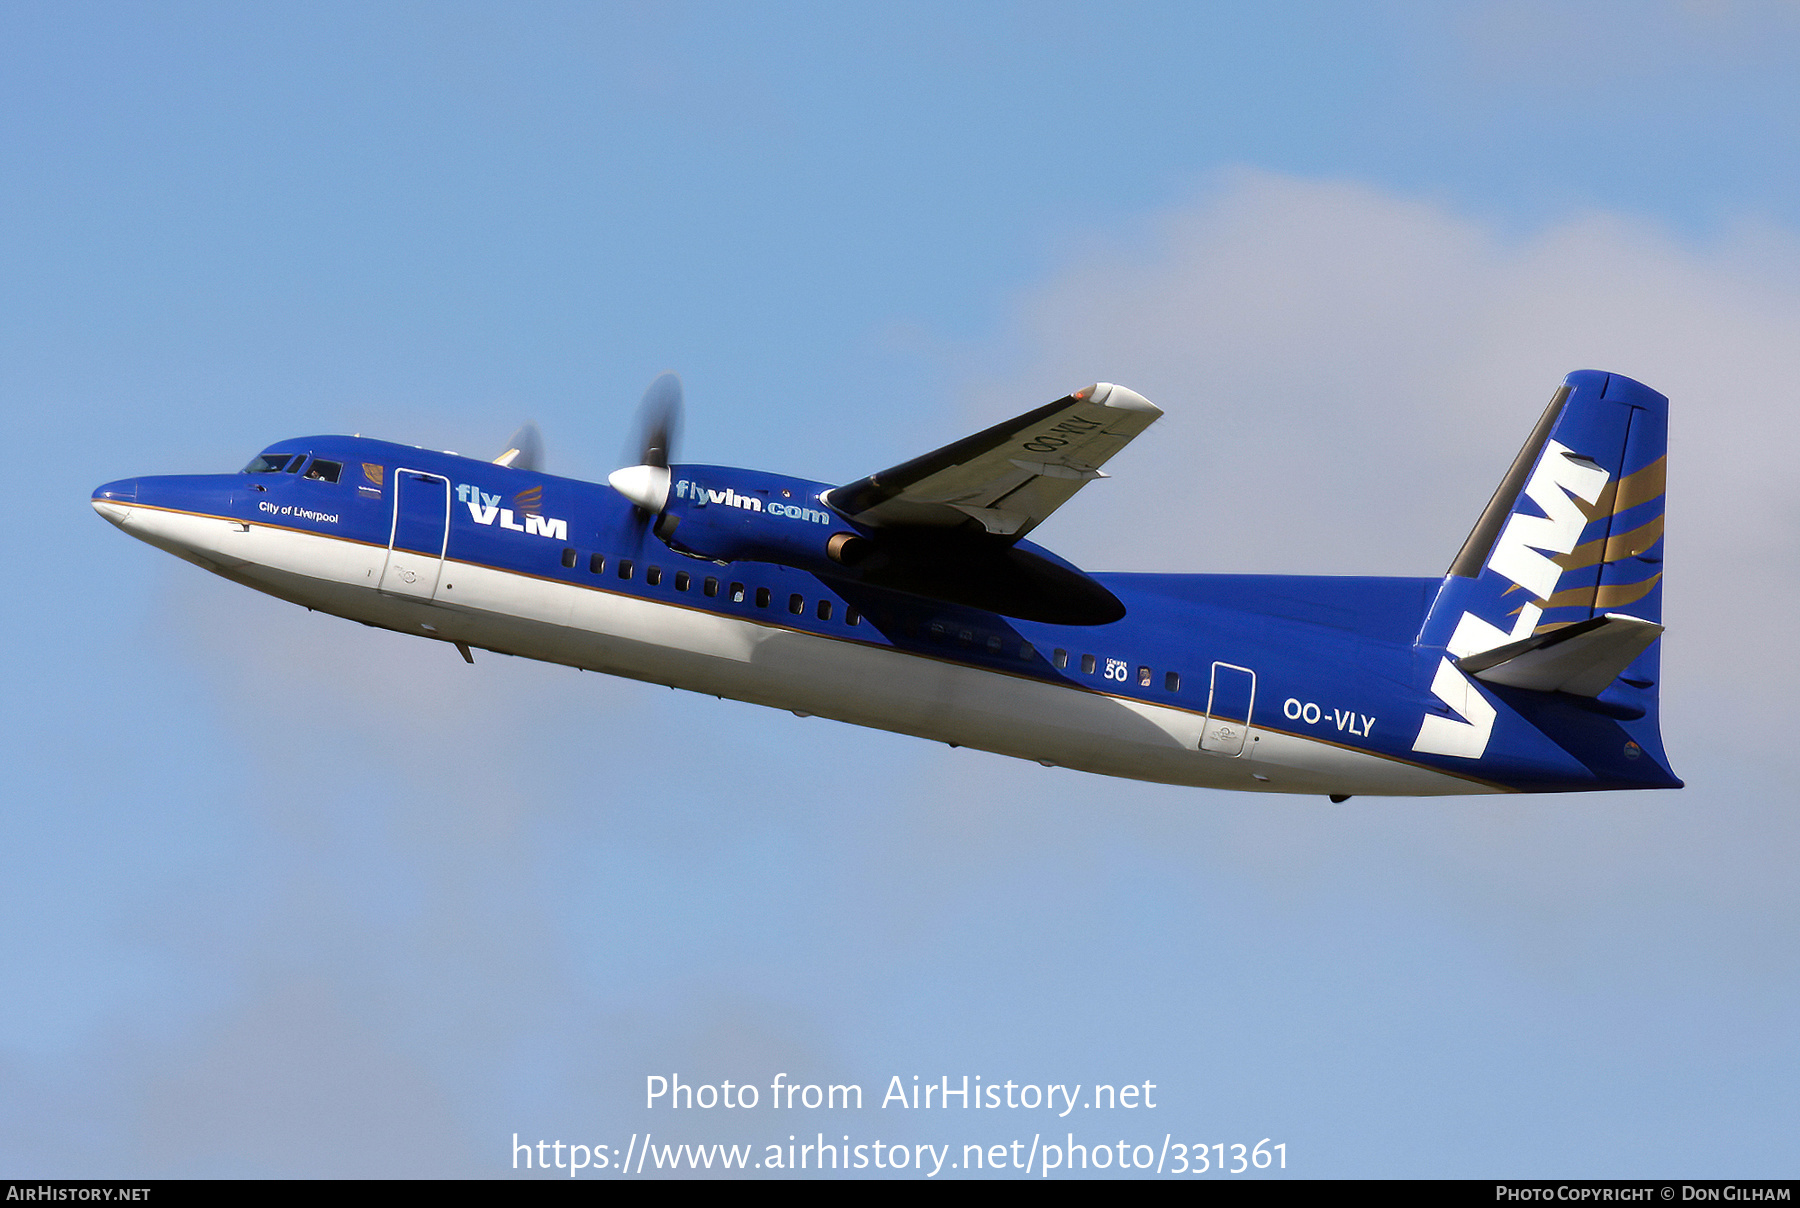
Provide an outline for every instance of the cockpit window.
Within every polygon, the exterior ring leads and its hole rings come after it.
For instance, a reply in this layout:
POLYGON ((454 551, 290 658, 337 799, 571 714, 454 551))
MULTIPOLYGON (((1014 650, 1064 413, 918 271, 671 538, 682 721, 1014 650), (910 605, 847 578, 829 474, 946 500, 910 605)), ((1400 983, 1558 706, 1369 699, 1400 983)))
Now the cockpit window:
POLYGON ((297 473, 301 468, 305 461, 305 454, 295 455, 286 468, 286 473, 297 473))
POLYGON ((341 470, 341 463, 333 462, 315 458, 303 477, 310 480, 319 480, 334 484, 338 482, 341 470))
POLYGON ((263 453, 257 456, 244 469, 244 473, 273 473, 282 471, 292 461, 303 460, 304 455, 263 453))

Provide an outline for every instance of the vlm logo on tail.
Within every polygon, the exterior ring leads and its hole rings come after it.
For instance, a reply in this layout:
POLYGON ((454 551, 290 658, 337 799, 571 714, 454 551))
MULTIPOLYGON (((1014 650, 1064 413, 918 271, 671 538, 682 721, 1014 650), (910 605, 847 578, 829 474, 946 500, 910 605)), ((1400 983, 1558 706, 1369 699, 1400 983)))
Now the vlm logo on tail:
MULTIPOLYGON (((1667 399, 1619 375, 1579 370, 1561 385, 1447 573, 1417 638, 1438 707, 1421 719, 1412 751, 1472 761, 1487 756, 1499 713, 1490 685, 1593 697, 1615 690, 1648 692, 1656 678, 1656 656, 1649 648, 1661 629, 1661 525, 1667 432, 1667 399)), ((1615 699, 1616 718, 1655 708, 1654 693, 1636 700, 1615 699)))
POLYGON ((1471 759, 1483 757, 1497 712, 1452 660, 1531 637, 1540 621, 1546 602, 1554 596, 1564 568, 1549 555, 1569 555, 1576 547, 1589 520, 1575 500, 1594 505, 1612 476, 1602 465, 1549 438, 1522 493, 1545 514, 1537 517, 1516 509, 1508 517, 1485 567, 1531 594, 1517 609, 1511 630, 1503 629, 1468 610, 1462 612, 1432 681, 1431 693, 1461 719, 1426 714, 1413 747, 1414 751, 1471 759))
POLYGON ((1541 518, 1514 511, 1501 533, 1486 566, 1532 594, 1517 611, 1511 631, 1504 630, 1465 610, 1446 648, 1453 657, 1462 657, 1532 636, 1563 573, 1563 566, 1549 555, 1568 555, 1576 548, 1588 519, 1575 500, 1595 505, 1611 476, 1605 468, 1552 439, 1548 443, 1524 493, 1545 515, 1541 518))

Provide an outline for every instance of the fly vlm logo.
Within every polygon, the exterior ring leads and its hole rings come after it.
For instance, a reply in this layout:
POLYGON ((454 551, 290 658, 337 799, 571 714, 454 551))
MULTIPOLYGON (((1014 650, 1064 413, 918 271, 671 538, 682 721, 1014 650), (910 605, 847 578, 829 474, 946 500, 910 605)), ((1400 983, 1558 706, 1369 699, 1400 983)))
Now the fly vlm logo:
POLYGON ((1460 618, 1434 676, 1430 691, 1462 720, 1426 714, 1412 749, 1416 751, 1478 760, 1485 752, 1496 716, 1494 708, 1453 661, 1532 636, 1564 570, 1552 555, 1565 556, 1576 548, 1588 519, 1576 500, 1595 505, 1611 477, 1605 468, 1551 439, 1522 493, 1545 514, 1541 517, 1514 510, 1498 538, 1485 566, 1529 593, 1509 632, 1467 610, 1460 618))
POLYGON ((525 489, 515 494, 513 509, 498 506, 502 497, 498 494, 486 494, 473 484, 458 484, 456 490, 457 500, 464 502, 476 523, 486 525, 498 524, 502 528, 541 536, 567 542, 567 524, 565 520, 545 517, 541 514, 542 485, 525 489), (523 514, 524 524, 516 522, 515 512, 523 514))

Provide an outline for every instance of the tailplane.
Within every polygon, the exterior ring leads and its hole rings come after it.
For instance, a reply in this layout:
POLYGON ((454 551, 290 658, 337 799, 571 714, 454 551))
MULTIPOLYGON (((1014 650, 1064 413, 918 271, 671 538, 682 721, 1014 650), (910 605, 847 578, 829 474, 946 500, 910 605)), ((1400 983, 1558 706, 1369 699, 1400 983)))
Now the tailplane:
POLYGON ((1608 613, 1457 659, 1457 668, 1486 682, 1539 691, 1556 691, 1595 699, 1630 668, 1661 634, 1663 626, 1627 614, 1608 613))
MULTIPOLYGON (((1567 748, 1550 719, 1566 717, 1568 705, 1627 724, 1631 740, 1623 753, 1634 762, 1647 754, 1657 767, 1634 766, 1624 781, 1679 784, 1666 769, 1656 717, 1659 678, 1668 400, 1664 396, 1622 375, 1580 370, 1560 386, 1447 573, 1416 641, 1432 661, 1432 690, 1456 717, 1427 715, 1414 748, 1423 753, 1480 758, 1486 747, 1493 711, 1467 676, 1499 689, 1504 700, 1567 748)), ((1617 778, 1570 747, 1605 781, 1617 778)))

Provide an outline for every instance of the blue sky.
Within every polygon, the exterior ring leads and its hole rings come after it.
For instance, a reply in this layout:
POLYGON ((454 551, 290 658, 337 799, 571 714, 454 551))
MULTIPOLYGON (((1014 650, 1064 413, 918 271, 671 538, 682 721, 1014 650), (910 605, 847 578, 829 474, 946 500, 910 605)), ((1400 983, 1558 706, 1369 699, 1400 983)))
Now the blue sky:
MULTIPOLYGON (((1134 1139, 1283 1140, 1300 1175, 1791 1175, 1800 1120, 1793 746, 1782 718, 1800 645, 1782 623, 1796 583, 1793 384, 1800 372, 1797 11, 1786 5, 910 5, 878 16, 846 5, 10 5, 0 12, 0 394, 7 433, 7 719, 0 740, 0 1172, 10 1176, 508 1174, 511 1135, 615 1143, 649 1127, 672 1140, 786 1140, 787 1123, 642 1110, 645 1075, 887 1083, 889 1076, 1158 1083, 1163 1107, 1103 1127, 1134 1139), (1592 365, 1636 375, 1675 400, 1666 713, 1682 793, 1446 803, 1267 799, 1125 784, 492 656, 477 663, 256 596, 126 539, 87 508, 92 486, 127 474, 227 470, 279 437, 339 430, 488 454, 527 416, 544 426, 553 471, 598 478, 618 464, 636 397, 658 371, 680 370, 690 398, 685 456, 847 481, 1099 378, 1140 388, 1169 415, 1041 536, 1091 567, 1436 574, 1563 372, 1592 365)), ((871 1110, 802 1124, 901 1141, 1006 1141, 1028 1124, 871 1110)))

